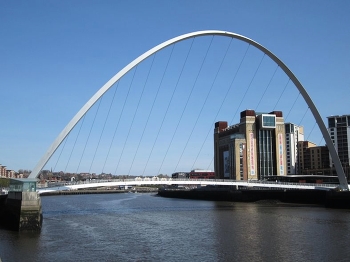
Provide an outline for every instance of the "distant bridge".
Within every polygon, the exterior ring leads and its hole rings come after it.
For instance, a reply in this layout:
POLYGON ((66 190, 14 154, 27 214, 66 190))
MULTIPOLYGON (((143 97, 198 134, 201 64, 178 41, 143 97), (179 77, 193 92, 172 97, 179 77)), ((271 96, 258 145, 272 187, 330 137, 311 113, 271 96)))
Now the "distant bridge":
POLYGON ((325 190, 329 190, 334 189, 340 185, 336 184, 324 184, 302 183, 292 183, 282 182, 262 181, 231 180, 215 179, 200 179, 196 180, 192 179, 160 179, 154 180, 147 178, 145 179, 137 178, 135 179, 125 179, 109 181, 90 182, 70 184, 64 184, 57 186, 52 187, 40 188, 37 190, 39 194, 58 191, 73 190, 92 188, 111 187, 145 186, 150 185, 188 185, 211 186, 233 186, 253 188, 262 188, 285 189, 302 189, 325 190))

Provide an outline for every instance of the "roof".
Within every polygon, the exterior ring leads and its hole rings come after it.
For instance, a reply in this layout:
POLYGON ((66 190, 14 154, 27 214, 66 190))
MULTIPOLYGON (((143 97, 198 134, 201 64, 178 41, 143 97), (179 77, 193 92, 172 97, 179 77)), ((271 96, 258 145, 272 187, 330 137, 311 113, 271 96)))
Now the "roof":
POLYGON ((39 181, 37 179, 25 178, 12 178, 9 180, 13 180, 18 182, 27 183, 31 182, 35 182, 39 181))

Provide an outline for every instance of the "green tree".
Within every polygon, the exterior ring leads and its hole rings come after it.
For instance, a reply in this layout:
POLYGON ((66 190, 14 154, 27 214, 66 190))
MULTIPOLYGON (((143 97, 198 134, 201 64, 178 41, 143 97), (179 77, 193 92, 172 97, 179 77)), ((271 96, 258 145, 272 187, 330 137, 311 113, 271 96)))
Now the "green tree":
POLYGON ((6 178, 0 178, 0 187, 9 187, 10 181, 10 179, 6 178))

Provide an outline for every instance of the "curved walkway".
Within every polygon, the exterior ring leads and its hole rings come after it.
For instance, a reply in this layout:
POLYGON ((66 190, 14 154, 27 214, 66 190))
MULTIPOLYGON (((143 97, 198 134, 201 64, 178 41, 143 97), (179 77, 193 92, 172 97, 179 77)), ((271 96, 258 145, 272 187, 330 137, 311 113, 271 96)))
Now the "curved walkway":
POLYGON ((110 187, 125 187, 132 186, 155 185, 192 185, 209 186, 207 185, 216 186, 233 186, 262 188, 297 189, 327 190, 336 188, 339 185, 329 184, 322 184, 300 183, 294 183, 261 181, 245 181, 214 179, 209 180, 201 179, 196 180, 190 179, 172 179, 150 180, 125 179, 123 180, 118 180, 107 182, 98 182, 63 185, 54 187, 46 188, 41 188, 37 190, 39 194, 49 192, 69 190, 73 190, 93 188, 110 187))

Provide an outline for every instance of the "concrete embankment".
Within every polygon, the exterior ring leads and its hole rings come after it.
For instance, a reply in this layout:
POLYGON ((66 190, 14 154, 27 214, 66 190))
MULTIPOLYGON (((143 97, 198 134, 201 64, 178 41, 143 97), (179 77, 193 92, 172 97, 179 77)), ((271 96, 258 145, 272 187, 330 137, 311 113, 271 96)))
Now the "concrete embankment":
POLYGON ((249 189, 244 190, 218 189, 213 188, 211 189, 179 190, 169 189, 161 189, 157 192, 159 196, 174 198, 195 199, 204 200, 221 201, 244 202, 254 202, 264 200, 275 200, 286 203, 311 204, 334 208, 350 208, 350 192, 325 191, 323 190, 271 190, 263 189, 265 190, 249 189))

